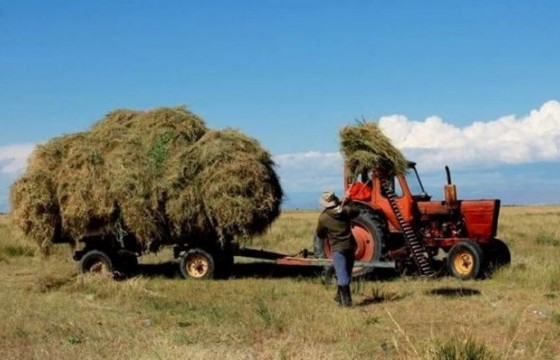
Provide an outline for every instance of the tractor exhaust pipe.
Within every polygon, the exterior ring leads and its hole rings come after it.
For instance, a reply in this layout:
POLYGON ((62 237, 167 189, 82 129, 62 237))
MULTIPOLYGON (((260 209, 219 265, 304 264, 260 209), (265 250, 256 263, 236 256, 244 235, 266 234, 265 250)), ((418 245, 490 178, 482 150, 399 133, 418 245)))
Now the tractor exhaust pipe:
POLYGON ((446 207, 449 211, 453 211, 457 209, 458 205, 457 198, 457 193, 455 185, 451 183, 451 177, 449 168, 446 164, 445 168, 447 180, 447 185, 444 186, 445 205, 446 207))

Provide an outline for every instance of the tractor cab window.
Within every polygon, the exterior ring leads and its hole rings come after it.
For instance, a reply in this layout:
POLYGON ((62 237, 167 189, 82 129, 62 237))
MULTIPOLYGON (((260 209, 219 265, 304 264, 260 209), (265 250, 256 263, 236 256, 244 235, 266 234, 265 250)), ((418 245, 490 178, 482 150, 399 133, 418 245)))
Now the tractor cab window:
POLYGON ((410 191, 413 196, 423 197, 427 197, 428 195, 425 190, 423 186, 417 171, 415 167, 410 167, 406 174, 406 180, 410 191))
POLYGON ((357 180, 363 183, 366 183, 371 182, 372 178, 372 171, 363 171, 357 176, 357 180))
POLYGON ((402 197, 404 193, 401 186, 400 182, 398 181, 398 177, 395 176, 392 182, 392 186, 393 190, 398 198, 400 198, 402 197))
POLYGON ((400 183, 397 176, 394 177, 388 181, 388 185, 391 191, 392 190, 398 198, 400 198, 402 197, 404 193, 403 191, 400 183))

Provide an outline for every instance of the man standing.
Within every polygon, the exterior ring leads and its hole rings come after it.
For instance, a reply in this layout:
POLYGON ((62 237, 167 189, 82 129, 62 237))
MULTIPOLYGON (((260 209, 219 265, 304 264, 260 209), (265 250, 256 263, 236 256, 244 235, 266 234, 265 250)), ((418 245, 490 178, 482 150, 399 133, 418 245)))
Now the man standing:
POLYGON ((319 218, 316 233, 317 237, 321 239, 327 239, 330 243, 332 251, 332 258, 337 280, 337 293, 334 300, 340 305, 347 307, 351 306, 352 302, 350 288, 351 276, 355 258, 355 252, 356 244, 351 231, 351 219, 359 215, 359 210, 353 206, 349 205, 344 205, 338 198, 333 191, 327 190, 320 195, 319 203, 324 209, 319 218))

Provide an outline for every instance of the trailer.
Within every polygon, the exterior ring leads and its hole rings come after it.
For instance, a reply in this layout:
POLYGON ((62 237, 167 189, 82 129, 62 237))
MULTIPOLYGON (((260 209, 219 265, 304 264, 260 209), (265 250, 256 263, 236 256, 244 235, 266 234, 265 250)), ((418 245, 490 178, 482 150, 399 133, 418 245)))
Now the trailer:
MULTIPOLYGON (((306 249, 301 250, 296 254, 287 254, 245 247, 234 248, 233 256, 255 259, 262 261, 273 263, 277 265, 295 267, 314 267, 323 269, 325 278, 332 276, 333 266, 332 260, 327 258, 317 258, 314 253, 306 249)), ((181 273, 184 278, 210 278, 215 275, 214 258, 210 253, 200 249, 191 249, 181 256, 180 267, 181 273)), ((379 268, 391 269, 395 269, 395 262, 391 261, 355 261, 353 275, 357 276, 365 274, 379 268)))
MULTIPOLYGON (((203 246, 184 243, 173 247, 173 258, 178 261, 180 276, 185 279, 201 279, 226 278, 232 273, 234 262, 234 257, 241 257, 253 259, 282 266, 295 267, 315 267, 321 270, 326 281, 333 276, 334 271, 331 258, 319 257, 313 252, 307 249, 303 249, 294 254, 286 254, 260 249, 239 246, 232 244, 226 248, 222 246, 203 246)), ((80 273, 102 273, 109 274, 116 278, 128 277, 136 273, 138 263, 137 259, 140 254, 130 250, 108 246, 98 247, 88 246, 86 241, 86 246, 81 250, 74 251, 73 257, 78 263, 78 269, 80 273)), ((375 269, 395 269, 395 261, 363 261, 357 260, 354 265, 353 276, 359 276, 371 272, 375 269)))

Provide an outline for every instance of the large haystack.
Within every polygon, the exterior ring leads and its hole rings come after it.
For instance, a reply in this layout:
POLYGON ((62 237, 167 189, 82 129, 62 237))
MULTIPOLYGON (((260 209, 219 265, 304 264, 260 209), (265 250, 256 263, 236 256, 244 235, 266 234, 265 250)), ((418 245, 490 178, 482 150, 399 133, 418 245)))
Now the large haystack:
POLYGON ((115 110, 93 125, 90 131, 56 138, 38 147, 32 156, 26 174, 13 185, 11 194, 12 210, 15 221, 25 233, 43 247, 61 238, 78 240, 91 233, 116 236, 124 231, 138 241, 139 248, 148 249, 153 244, 179 243, 187 240, 214 241, 261 233, 278 216, 282 193, 270 155, 254 140, 234 130, 216 131, 208 130, 203 120, 183 107, 175 108, 161 108, 145 112, 132 110, 115 110))
POLYGON ((169 169, 173 171, 169 177, 167 212, 175 237, 183 237, 193 233, 202 236, 213 236, 207 230, 230 237, 237 235, 251 236, 262 233, 279 214, 279 208, 283 193, 270 154, 262 148, 258 142, 235 130, 208 131, 200 140, 175 157, 169 169))
POLYGON ((402 152, 393 145, 391 141, 381 130, 376 123, 363 121, 353 126, 346 126, 340 131, 341 145, 341 150, 346 164, 351 173, 355 175, 374 169, 378 169, 390 176, 397 174, 404 174, 407 170, 407 161, 402 152))

